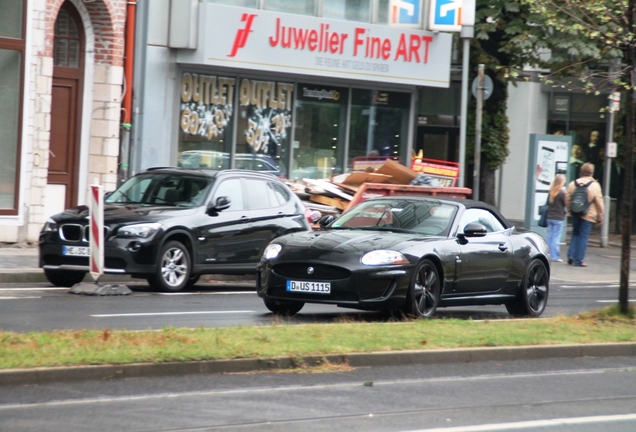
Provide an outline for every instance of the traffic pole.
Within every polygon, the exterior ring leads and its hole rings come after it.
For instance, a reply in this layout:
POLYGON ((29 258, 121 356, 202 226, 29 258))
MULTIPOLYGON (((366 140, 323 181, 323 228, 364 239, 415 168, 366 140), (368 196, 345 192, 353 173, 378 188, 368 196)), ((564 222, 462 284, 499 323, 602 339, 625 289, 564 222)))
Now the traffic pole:
POLYGON ((90 186, 90 194, 89 223, 90 239, 89 243, 90 249, 90 275, 96 283, 104 271, 104 228, 103 205, 103 188, 96 178, 94 184, 90 186))

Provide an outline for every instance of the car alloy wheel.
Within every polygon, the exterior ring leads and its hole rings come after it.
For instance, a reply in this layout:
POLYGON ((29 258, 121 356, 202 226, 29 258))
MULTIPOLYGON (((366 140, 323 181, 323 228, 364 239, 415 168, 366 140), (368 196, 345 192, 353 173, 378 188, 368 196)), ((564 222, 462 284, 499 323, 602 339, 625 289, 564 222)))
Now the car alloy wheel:
POLYGON ((506 305, 507 310, 511 315, 518 316, 539 317, 545 309, 548 300, 549 284, 549 275, 546 266, 542 261, 536 259, 531 261, 527 268, 518 294, 514 301, 506 305))
POLYGON ((167 291, 174 292, 182 290, 188 283, 190 279, 191 264, 190 259, 190 255, 186 247, 181 243, 177 241, 170 241, 165 244, 161 250, 159 264, 155 275, 149 278, 149 283, 163 291, 167 291))
POLYGON ((434 263, 430 260, 424 258, 417 266, 413 274, 411 281, 404 311, 407 315, 419 318, 425 318, 433 316, 439 303, 441 288, 441 284, 437 269, 434 263))

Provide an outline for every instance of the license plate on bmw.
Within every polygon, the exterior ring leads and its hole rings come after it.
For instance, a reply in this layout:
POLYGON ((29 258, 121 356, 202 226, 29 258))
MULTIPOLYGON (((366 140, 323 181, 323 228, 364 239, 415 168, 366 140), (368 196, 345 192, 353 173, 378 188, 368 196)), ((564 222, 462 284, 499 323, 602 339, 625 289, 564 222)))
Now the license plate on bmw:
POLYGON ((330 282, 319 282, 297 281, 288 280, 286 286, 286 290, 292 292, 316 293, 319 294, 330 294, 331 289, 330 282))
POLYGON ((90 248, 88 247, 70 246, 63 246, 62 250, 62 254, 66 256, 81 256, 86 257, 90 256, 90 248))

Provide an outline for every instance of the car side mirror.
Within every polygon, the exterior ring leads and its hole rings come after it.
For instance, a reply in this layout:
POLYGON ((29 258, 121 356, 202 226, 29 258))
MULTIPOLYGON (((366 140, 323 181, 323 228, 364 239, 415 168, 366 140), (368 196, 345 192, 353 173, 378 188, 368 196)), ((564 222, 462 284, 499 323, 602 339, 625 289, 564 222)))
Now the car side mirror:
POLYGON ((459 233, 457 236, 461 244, 465 244, 468 242, 467 238, 483 237, 487 234, 487 230, 485 226, 481 224, 476 222, 468 223, 464 228, 463 233, 459 233))
POLYGON ((322 216, 318 221, 318 225, 322 228, 326 228, 325 227, 333 222, 336 218, 332 215, 324 215, 326 216, 322 216))
POLYGON ((215 202, 209 203, 206 213, 210 215, 217 213, 221 211, 229 208, 231 204, 230 198, 226 196, 222 196, 217 198, 215 202))

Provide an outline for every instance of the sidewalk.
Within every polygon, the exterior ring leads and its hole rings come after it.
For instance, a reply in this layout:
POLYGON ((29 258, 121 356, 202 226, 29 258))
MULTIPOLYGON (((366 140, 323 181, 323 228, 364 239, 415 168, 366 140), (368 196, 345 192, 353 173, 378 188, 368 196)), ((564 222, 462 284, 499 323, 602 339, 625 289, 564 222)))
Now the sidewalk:
MULTIPOLYGON (((620 235, 610 234, 608 240, 608 247, 600 248, 600 234, 594 231, 590 237, 585 261, 589 266, 584 268, 571 266, 566 263, 553 262, 551 268, 551 280, 556 281, 583 282, 618 282, 620 278, 621 240, 620 235)), ((42 270, 38 266, 38 250, 37 245, 17 245, 0 243, 0 283, 12 283, 47 282, 42 270)), ((237 281, 254 280, 251 276, 205 275, 204 280, 222 281, 226 282, 237 281)), ((636 281, 636 235, 632 235, 630 265, 630 281, 636 281)), ((132 279, 127 276, 111 275, 104 275, 99 282, 124 282, 132 279)), ((567 257, 567 244, 561 246, 562 257, 567 257)), ((569 242, 569 231, 567 236, 569 242)))

